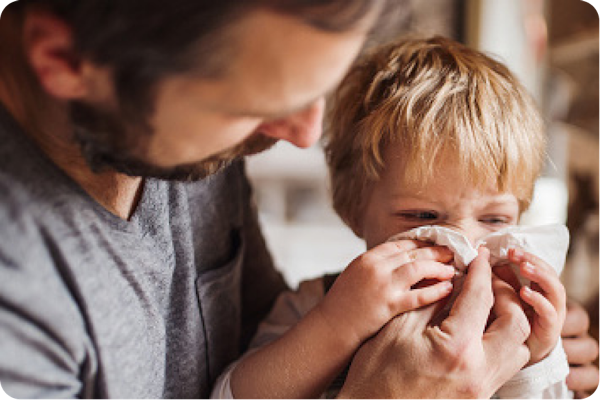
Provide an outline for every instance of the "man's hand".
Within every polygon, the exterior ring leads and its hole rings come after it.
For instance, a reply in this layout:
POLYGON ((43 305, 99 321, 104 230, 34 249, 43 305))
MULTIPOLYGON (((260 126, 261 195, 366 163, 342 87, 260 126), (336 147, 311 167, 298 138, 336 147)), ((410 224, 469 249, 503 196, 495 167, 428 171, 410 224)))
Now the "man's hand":
POLYGON ((380 333, 361 347, 354 359, 340 397, 381 398, 489 398, 528 362, 530 354, 525 342, 530 332, 528 320, 522 308, 517 294, 509 284, 492 276, 488 249, 480 249, 480 254, 471 264, 461 293, 454 304, 449 316, 438 326, 430 326, 430 321, 440 306, 434 305, 406 313, 389 322, 380 333), (491 311, 496 317, 486 329, 491 311))
POLYGON ((561 333, 564 347, 570 366, 570 373, 566 380, 568 388, 573 390, 578 398, 585 398, 595 391, 599 383, 599 374, 598 367, 592 363, 598 356, 598 342, 588 335, 589 325, 589 318, 587 313, 579 304, 572 300, 567 300, 567 313, 564 325, 561 333))

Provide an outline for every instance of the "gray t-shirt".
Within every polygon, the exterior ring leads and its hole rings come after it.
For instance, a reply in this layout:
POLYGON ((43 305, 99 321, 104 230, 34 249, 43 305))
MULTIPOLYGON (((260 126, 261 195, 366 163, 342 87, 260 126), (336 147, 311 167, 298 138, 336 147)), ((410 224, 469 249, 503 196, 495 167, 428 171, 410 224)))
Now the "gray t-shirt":
POLYGON ((108 212, 43 155, 4 109, 0 106, 0 385, 12 397, 43 398, 66 397, 175 398, 207 397, 213 382, 225 366, 237 357, 255 328, 285 284, 274 268, 258 226, 243 165, 240 161, 218 174, 196 183, 176 183, 150 179, 145 180, 142 198, 130 221, 125 221, 108 212))

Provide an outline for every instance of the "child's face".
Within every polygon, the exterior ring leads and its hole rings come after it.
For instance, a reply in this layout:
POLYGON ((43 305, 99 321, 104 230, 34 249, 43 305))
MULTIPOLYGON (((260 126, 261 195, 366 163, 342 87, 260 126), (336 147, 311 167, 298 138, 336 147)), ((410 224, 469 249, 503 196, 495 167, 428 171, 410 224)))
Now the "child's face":
POLYGON ((473 244, 480 238, 492 232, 517 223, 519 216, 519 206, 516 197, 509 193, 500 193, 495 186, 483 191, 472 187, 467 183, 463 183, 461 177, 451 160, 437 160, 433 176, 426 185, 408 185, 403 178, 404 166, 399 152, 394 150, 395 145, 389 147, 384 158, 386 168, 379 181, 373 185, 366 206, 359 229, 369 249, 383 242, 393 235, 424 225, 441 225, 458 231, 467 237, 473 244))

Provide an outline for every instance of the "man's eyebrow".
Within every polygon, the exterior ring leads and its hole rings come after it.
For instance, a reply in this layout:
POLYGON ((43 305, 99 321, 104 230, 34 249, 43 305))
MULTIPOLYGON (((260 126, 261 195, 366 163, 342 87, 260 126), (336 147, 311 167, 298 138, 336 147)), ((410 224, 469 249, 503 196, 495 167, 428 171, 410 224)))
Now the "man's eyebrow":
POLYGON ((242 116, 256 117, 270 119, 276 119, 280 118, 300 112, 306 109, 323 97, 327 97, 327 94, 322 94, 302 104, 289 109, 289 110, 274 111, 270 110, 269 111, 251 110, 242 110, 234 111, 231 113, 242 116))

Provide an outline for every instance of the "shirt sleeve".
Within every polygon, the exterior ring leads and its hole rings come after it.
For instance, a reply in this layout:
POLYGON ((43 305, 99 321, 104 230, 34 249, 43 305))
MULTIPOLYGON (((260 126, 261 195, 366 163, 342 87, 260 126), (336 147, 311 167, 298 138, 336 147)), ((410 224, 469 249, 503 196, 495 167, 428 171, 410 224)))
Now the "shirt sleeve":
POLYGON ((573 398, 573 394, 566 386, 566 378, 569 372, 569 366, 562 346, 562 342, 560 339, 553 351, 543 360, 535 364, 523 369, 498 390, 496 394, 497 398, 538 398, 540 399, 573 398))
MULTIPOLYGON (((89 375, 95 364, 90 358, 90 343, 85 341, 85 325, 67 287, 57 274, 50 260, 49 250, 40 244, 43 240, 31 216, 25 215, 18 210, 16 199, 7 199, 9 191, 0 184, 0 224, 2 232, 0 246, 0 382, 2 391, 14 398, 68 398, 90 396, 94 393, 85 393, 82 383, 89 375)), ((9 196, 16 195, 13 190, 9 196)))

